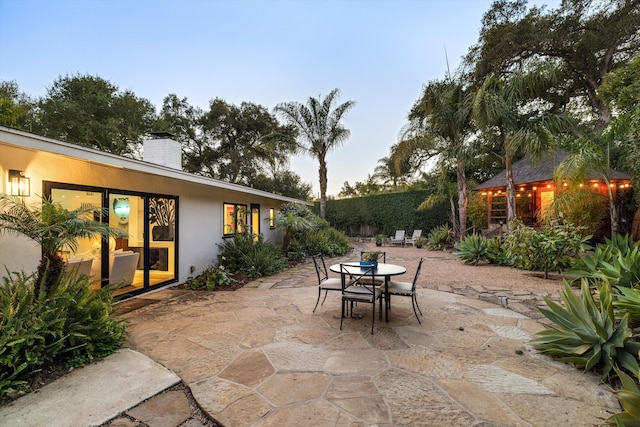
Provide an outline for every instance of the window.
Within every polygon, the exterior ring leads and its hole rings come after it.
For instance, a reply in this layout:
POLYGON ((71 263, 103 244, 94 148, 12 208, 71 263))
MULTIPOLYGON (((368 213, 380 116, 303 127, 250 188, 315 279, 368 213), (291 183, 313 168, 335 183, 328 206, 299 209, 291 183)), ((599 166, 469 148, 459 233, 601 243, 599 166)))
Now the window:
POLYGON ((269 211, 269 227, 270 229, 274 229, 275 227, 275 210, 274 208, 270 208, 269 211))
POLYGON ((224 235, 230 235, 239 232, 245 232, 247 228, 247 206, 245 205, 224 203, 223 206, 224 235))

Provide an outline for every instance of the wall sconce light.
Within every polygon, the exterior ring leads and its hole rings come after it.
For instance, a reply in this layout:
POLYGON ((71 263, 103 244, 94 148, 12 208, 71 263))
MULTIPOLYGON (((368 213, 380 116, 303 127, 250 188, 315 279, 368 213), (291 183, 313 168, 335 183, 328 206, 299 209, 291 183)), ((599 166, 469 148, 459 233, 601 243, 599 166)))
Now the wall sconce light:
POLYGON ((9 174, 10 192, 12 196, 18 196, 25 197, 30 196, 30 178, 23 176, 22 171, 14 170, 9 170, 8 173, 9 174))

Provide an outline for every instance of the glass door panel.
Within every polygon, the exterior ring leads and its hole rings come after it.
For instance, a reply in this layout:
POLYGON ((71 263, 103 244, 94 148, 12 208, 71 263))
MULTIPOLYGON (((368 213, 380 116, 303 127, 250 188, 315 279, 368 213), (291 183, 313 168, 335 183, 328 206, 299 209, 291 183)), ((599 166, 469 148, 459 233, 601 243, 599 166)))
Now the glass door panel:
POLYGON ((251 204, 251 233, 253 236, 254 241, 258 241, 260 233, 260 206, 256 204, 251 204))
MULTIPOLYGON (((77 269, 79 273, 90 275, 92 282, 92 287, 99 288, 100 286, 102 254, 101 255, 102 241, 100 236, 92 238, 82 238, 77 240, 78 246, 74 252, 70 247, 64 248, 61 254, 67 264, 67 269, 77 269)), ((86 213, 87 217, 92 217, 96 221, 101 221, 100 210, 102 203, 102 193, 98 192, 63 189, 55 188, 51 190, 51 198, 55 203, 59 203, 62 207, 70 211, 78 209, 90 210, 86 213), (93 208, 97 209, 93 212, 89 212, 93 208)))
POLYGON ((109 245, 109 285, 119 286, 113 293, 117 295, 134 291, 144 288, 144 267, 145 263, 144 238, 144 198, 132 195, 111 193, 109 197, 109 225, 123 232, 123 238, 110 238, 109 245))
POLYGON ((149 258, 147 263, 149 271, 149 284, 153 285, 176 278, 175 264, 176 206, 176 200, 172 198, 154 197, 149 197, 149 206, 148 225, 150 232, 151 238, 149 242, 149 258))

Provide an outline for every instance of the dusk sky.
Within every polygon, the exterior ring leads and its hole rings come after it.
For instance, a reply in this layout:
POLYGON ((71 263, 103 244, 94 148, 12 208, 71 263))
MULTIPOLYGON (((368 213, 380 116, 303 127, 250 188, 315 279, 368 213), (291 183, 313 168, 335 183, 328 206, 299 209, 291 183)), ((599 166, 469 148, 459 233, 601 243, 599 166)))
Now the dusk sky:
MULTIPOLYGON (((271 110, 280 102, 295 101, 306 103, 309 97, 326 96, 334 87, 341 90, 340 102, 352 100, 357 103, 344 122, 352 137, 328 155, 328 194, 337 195, 345 181, 364 181, 397 140, 409 110, 427 82, 445 77, 448 63, 452 73, 460 64, 461 58, 477 40, 483 14, 489 9, 492 0, 297 0, 239 0, 235 1, 175 0, 0 0, 0 81, 16 81, 21 91, 33 97, 45 96, 48 87, 60 76, 88 74, 106 79, 122 90, 132 90, 136 96, 149 99, 159 111, 165 96, 173 93, 204 109, 216 97, 237 105, 244 101, 260 104, 271 110)), ((317 161, 309 157, 292 158, 291 169, 312 185, 316 196, 319 190, 317 161)), ((557 8, 561 0, 528 1, 530 6, 547 4, 549 8, 557 8)))

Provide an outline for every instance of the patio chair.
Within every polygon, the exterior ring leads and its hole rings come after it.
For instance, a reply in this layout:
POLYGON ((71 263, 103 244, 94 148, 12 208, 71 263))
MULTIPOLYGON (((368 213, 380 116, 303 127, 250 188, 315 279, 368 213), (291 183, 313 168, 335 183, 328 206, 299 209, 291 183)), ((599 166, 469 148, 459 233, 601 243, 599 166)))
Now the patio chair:
MULTIPOLYGON (((313 311, 314 313, 320 300, 320 297, 323 290, 325 291, 325 295, 321 305, 323 305, 329 290, 330 291, 342 291, 343 287, 341 278, 329 278, 328 275, 326 266, 322 255, 312 256, 318 279, 318 297, 313 311)), ((345 286, 351 285, 354 281, 346 279, 345 286)))
POLYGON ((390 244, 397 244, 404 245, 405 241, 405 230, 396 230, 395 235, 395 236, 390 238, 389 241, 390 244))
POLYGON ((405 244, 408 244, 415 245, 415 240, 420 237, 421 237, 422 233, 422 230, 414 230, 413 235, 409 238, 405 239, 405 244))
POLYGON ((342 311, 340 327, 342 331, 343 320, 345 316, 345 308, 349 309, 347 303, 350 303, 352 310, 354 303, 368 303, 372 304, 372 319, 371 334, 374 334, 375 310, 375 303, 380 300, 379 307, 379 312, 380 320, 382 317, 382 304, 381 297, 383 293, 379 287, 361 282, 360 280, 364 278, 373 280, 373 266, 367 267, 361 267, 361 272, 357 273, 347 271, 344 264, 340 264, 341 271, 341 275, 346 277, 348 274, 355 283, 345 287, 342 291, 342 311))
POLYGON ((388 310, 391 308, 391 295, 411 297, 413 310, 420 325, 421 322, 418 316, 419 311, 421 316, 422 313, 418 305, 416 294, 416 284, 420 273, 424 258, 420 259, 412 284, 408 282, 392 281, 394 280, 389 281, 385 298, 388 310))

